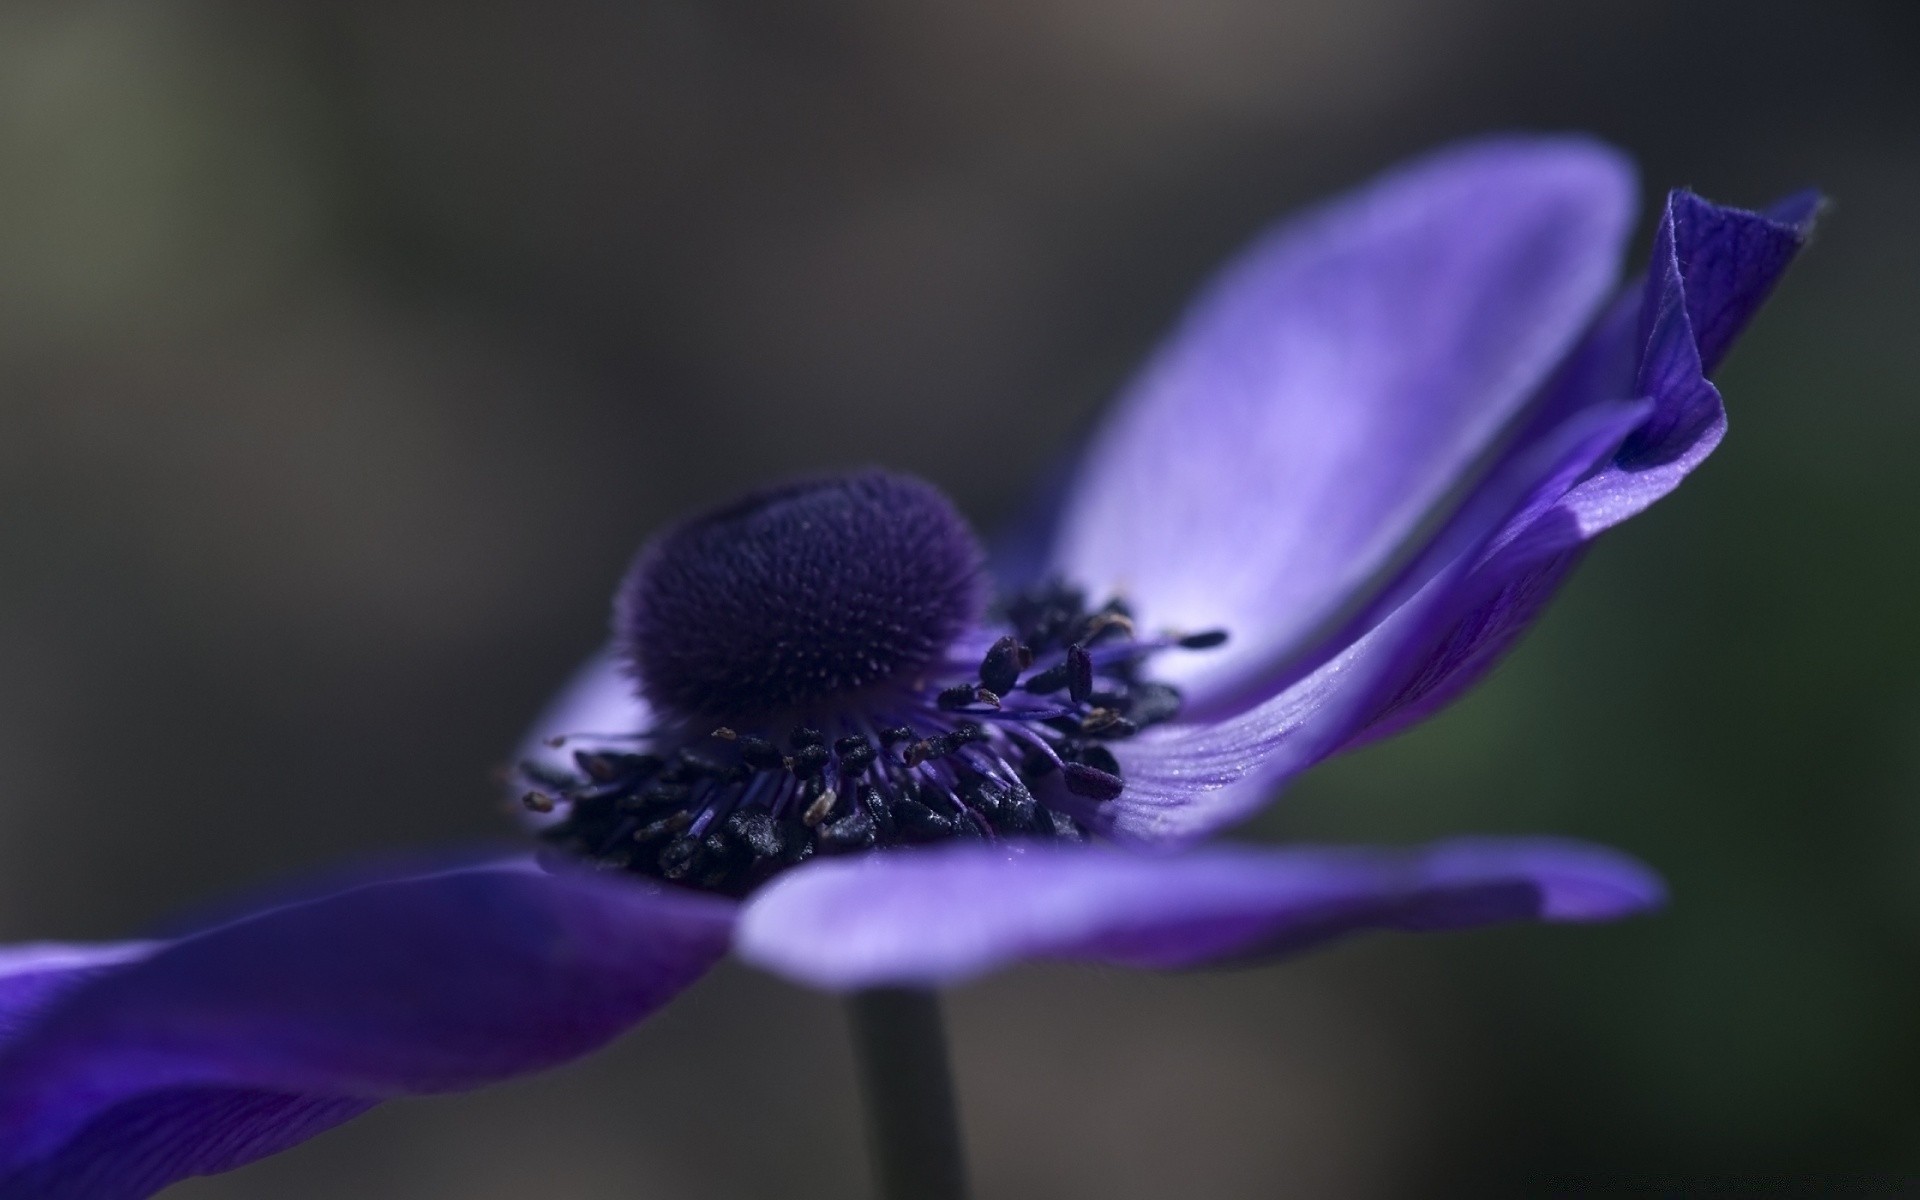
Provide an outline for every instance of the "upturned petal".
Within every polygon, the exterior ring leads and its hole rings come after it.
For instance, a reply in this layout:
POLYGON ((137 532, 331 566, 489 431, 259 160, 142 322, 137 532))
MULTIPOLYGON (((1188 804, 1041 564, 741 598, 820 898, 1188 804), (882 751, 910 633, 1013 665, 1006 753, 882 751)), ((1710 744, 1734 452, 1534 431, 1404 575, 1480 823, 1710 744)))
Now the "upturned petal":
POLYGON ((1263 678, 1313 630, 1353 603, 1450 492, 1459 487, 1578 341, 1613 288, 1634 208, 1632 170, 1614 151, 1585 140, 1542 138, 1481 142, 1441 152, 1271 232, 1211 286, 1129 392, 1086 456, 1061 516, 1052 565, 1066 579, 1125 596, 1148 625, 1231 629, 1229 650, 1192 658, 1174 672, 1198 710, 1228 696, 1261 693, 1263 678))
POLYGON ((1172 968, 1291 953, 1365 929, 1440 930, 1518 920, 1605 921, 1644 911, 1661 903, 1664 889, 1648 869, 1614 852, 1574 842, 1543 840, 1460 840, 1416 850, 1217 847, 1166 857, 1081 847, 1019 849, 978 844, 825 862, 794 872, 752 900, 742 915, 736 947, 746 960, 805 984, 839 990, 891 985, 932 986, 953 983, 1029 959, 1082 960, 1146 968, 1172 968))
POLYGON ((593 1049, 658 1008, 706 971, 726 949, 735 906, 723 899, 657 892, 630 881, 546 873, 526 862, 510 861, 379 882, 268 910, 178 940, 117 946, 26 948, 0 958, 0 1195, 19 1200, 128 1200, 149 1195, 181 1178, 231 1169, 316 1134, 390 1097, 464 1089, 555 1065, 593 1049))
MULTIPOLYGON (((1257 810, 1285 780, 1335 752, 1401 729, 1434 713, 1484 675, 1532 623, 1594 538, 1671 491, 1718 443, 1726 427, 1719 395, 1705 376, 1784 271, 1808 230, 1676 192, 1669 200, 1647 282, 1616 305, 1569 361, 1473 496, 1387 586, 1324 640, 1329 654, 1305 658, 1308 669, 1273 699, 1224 721, 1168 726, 1121 748, 1129 789, 1103 816, 1114 833, 1135 838, 1193 837, 1235 822, 1257 810), (1502 512, 1503 497, 1524 494, 1525 500, 1502 512), (1637 407, 1621 404, 1622 393, 1643 395, 1637 407), (1714 331, 1704 342, 1695 336, 1695 322, 1714 331)), ((1810 222, 1814 206, 1796 203, 1792 210, 1810 222)))
MULTIPOLYGON (((1481 678, 1529 627, 1596 537, 1667 495, 1720 444, 1728 422, 1719 392, 1708 378, 1780 279, 1810 233, 1819 205, 1812 193, 1789 198, 1766 215, 1712 204, 1685 190, 1671 193, 1661 221, 1647 278, 1631 303, 1597 329, 1575 364, 1632 360, 1635 391, 1652 403, 1652 412, 1607 462, 1554 503, 1520 513, 1499 532, 1455 590, 1452 617, 1438 633, 1416 681, 1388 702, 1356 739, 1371 740, 1406 727, 1436 712, 1481 678)), ((1606 400, 1592 390, 1606 373, 1584 374, 1570 371, 1542 415, 1606 400)))
POLYGON ((1088 817, 1103 831, 1128 841, 1187 841, 1239 822, 1261 807, 1282 783, 1346 745, 1411 688, 1416 688, 1455 624, 1463 581, 1503 528, 1528 514, 1544 510, 1612 453, 1649 412, 1645 403, 1614 403, 1575 414, 1563 426, 1506 462, 1395 585, 1412 591, 1370 629, 1360 630, 1337 653, 1267 702, 1223 720, 1178 722, 1156 727, 1113 747, 1127 781, 1123 793, 1088 817))

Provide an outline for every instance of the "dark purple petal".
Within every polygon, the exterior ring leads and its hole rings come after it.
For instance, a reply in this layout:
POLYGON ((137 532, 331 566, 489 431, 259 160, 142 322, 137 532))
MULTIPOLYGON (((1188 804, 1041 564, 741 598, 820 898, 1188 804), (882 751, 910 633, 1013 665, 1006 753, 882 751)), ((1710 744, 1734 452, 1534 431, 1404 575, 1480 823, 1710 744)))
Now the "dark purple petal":
POLYGON ((1062 514, 1052 565, 1067 579, 1124 594, 1147 625, 1231 629, 1234 639, 1219 652, 1186 657, 1176 668, 1196 705, 1245 688, 1340 610, 1399 553, 1418 525, 1461 483, 1571 350, 1613 288, 1633 209, 1632 171, 1612 150, 1575 139, 1511 139, 1455 147, 1271 232, 1208 289, 1090 447, 1062 514))
POLYGON ((884 985, 935 986, 958 982, 1016 962, 1033 959, 1084 960, 1147 968, 1182 968, 1219 960, 1287 954, 1363 929, 1438 930, 1525 919, 1574 922, 1603 921, 1643 912, 1661 903, 1664 889, 1648 869, 1616 853, 1580 843, 1546 840, 1461 840, 1416 850, 1214 847, 1162 858, 1103 848, 972 844, 820 862, 792 872, 749 901, 738 928, 737 949, 746 960, 800 982, 837 991, 884 985))
POLYGON ((225 1170, 293 1144, 394 1096, 461 1090, 558 1064, 594 1049, 659 1007, 706 971, 726 949, 735 906, 727 900, 657 891, 621 879, 553 874, 517 860, 391 880, 282 906, 177 941, 94 948, 27 948, 0 959, 0 1193, 21 1200, 70 1196, 109 1200, 147 1196, 182 1177, 225 1170))
POLYGON ((289 1148, 370 1110, 377 1101, 295 1096, 244 1089, 182 1088, 163 1091, 119 1104, 101 1115, 54 1155, 30 1165, 4 1180, 5 1195, 23 1200, 129 1200, 149 1196, 181 1179, 227 1171, 289 1148))
POLYGON ((1670 296, 1677 283, 1681 290, 1702 374, 1712 375, 1738 336, 1763 304, 1805 242, 1823 201, 1817 192, 1803 192, 1772 205, 1765 215, 1714 204, 1687 190, 1675 190, 1669 197, 1656 254, 1657 281, 1649 281, 1649 295, 1670 296), (1670 246, 1673 256, 1673 271, 1667 271, 1663 256, 1670 246))
POLYGON ((1222 721, 1171 725, 1148 732, 1120 749, 1128 790, 1098 814, 1114 834, 1134 838, 1193 837, 1242 819, 1267 801, 1282 782, 1334 752, 1393 732, 1428 716, 1482 677, 1537 616, 1593 538, 1667 494, 1717 445, 1726 425, 1718 395, 1701 374, 1691 313, 1731 336, 1777 280, 1787 261, 1780 246, 1805 234, 1754 214, 1711 206, 1683 192, 1671 199, 1645 290, 1615 307, 1557 377, 1522 433, 1463 508, 1388 587, 1329 640, 1338 648, 1271 701, 1222 721), (1612 398, 1629 388, 1646 396, 1634 410, 1612 398), (1527 499, 1502 513, 1502 497, 1523 491, 1527 499), (1383 620, 1379 610, 1389 602, 1400 606, 1383 620))
MULTIPOLYGON (((1451 599, 1453 614, 1433 640, 1423 669, 1382 710, 1360 737, 1371 740, 1415 723, 1449 703, 1486 673, 1527 629, 1596 536, 1665 497, 1718 446, 1726 431, 1726 414, 1718 392, 1706 377, 1775 286, 1810 232, 1819 203, 1811 194, 1791 198, 1775 208, 1798 219, 1799 224, 1713 204, 1678 190, 1670 195, 1637 313, 1631 325, 1623 314, 1597 330, 1585 354, 1594 360, 1621 355, 1616 342, 1625 328, 1637 328, 1637 390, 1653 402, 1653 413, 1608 462, 1549 507, 1520 514, 1499 534, 1451 599)), ((1571 390, 1586 381, 1576 377, 1551 404, 1580 403, 1571 390)))

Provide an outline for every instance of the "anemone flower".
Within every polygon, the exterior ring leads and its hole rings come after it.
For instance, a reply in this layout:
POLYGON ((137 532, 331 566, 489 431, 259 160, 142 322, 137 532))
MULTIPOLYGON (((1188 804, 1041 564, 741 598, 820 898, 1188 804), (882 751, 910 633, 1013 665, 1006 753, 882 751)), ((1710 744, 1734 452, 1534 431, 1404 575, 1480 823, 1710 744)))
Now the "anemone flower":
POLYGON ((882 1178, 894 1194, 958 1194, 951 1138, 943 1146, 930 990, 1027 959, 1084 960, 1157 969, 1289 954, 1362 929, 1435 930, 1514 920, 1597 922, 1649 909, 1663 893, 1650 871, 1615 852, 1560 840, 1465 839, 1401 850, 1209 844, 1312 764, 1425 719, 1483 676, 1532 621, 1595 537, 1673 489, 1722 439, 1725 412, 1709 376, 1804 241, 1817 201, 1800 195, 1761 215, 1670 194, 1644 278, 1618 282, 1637 192, 1631 166, 1608 148, 1570 137, 1468 143, 1420 160, 1267 233, 1211 284, 992 568, 954 507, 928 484, 877 469, 788 483, 678 525, 644 548, 618 590, 611 639, 538 723, 520 758, 534 853, 373 875, 292 891, 177 937, 106 945, 39 945, 0 951, 0 1193, 9 1198, 144 1197, 185 1176, 226 1170, 298 1143, 391 1097, 463 1090, 561 1063, 596 1048, 668 1002, 728 953, 804 985, 857 994, 879 1106, 882 1178))

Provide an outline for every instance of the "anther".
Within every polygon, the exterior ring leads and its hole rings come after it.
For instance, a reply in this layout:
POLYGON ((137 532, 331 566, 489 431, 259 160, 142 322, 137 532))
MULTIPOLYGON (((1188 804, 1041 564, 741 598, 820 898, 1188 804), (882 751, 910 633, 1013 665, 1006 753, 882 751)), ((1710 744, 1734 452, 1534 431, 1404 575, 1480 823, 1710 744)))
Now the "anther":
POLYGON ((811 857, 816 850, 811 832, 802 822, 788 817, 779 823, 783 844, 781 859, 786 866, 796 865, 811 857))
POLYGON ((738 748, 742 761, 756 770, 778 770, 786 768, 786 761, 779 749, 766 739, 754 736, 743 736, 738 739, 738 748))
POLYGON ((577 780, 565 771, 556 766, 541 761, 529 760, 520 764, 519 771, 529 780, 544 787, 560 791, 565 791, 577 785, 577 780))
POLYGON ((810 744, 798 750, 793 756, 791 769, 794 775, 804 779, 818 775, 823 771, 831 756, 827 748, 820 744, 810 744))
POLYGON ((685 778, 695 779, 706 778, 726 783, 743 782, 747 774, 739 765, 709 756, 690 749, 682 749, 675 765, 676 772, 685 778))
POLYGON ((877 750, 864 736, 851 735, 835 741, 834 750, 839 763, 841 774, 845 777, 857 777, 872 765, 877 759, 877 750))
POLYGON ((911 841, 931 841, 951 836, 954 831, 954 821, 937 813, 925 804, 910 798, 902 798, 892 806, 893 816, 904 835, 911 841))
POLYGON ((856 810, 829 825, 821 832, 825 843, 836 849, 857 849, 872 845, 877 838, 874 819, 863 809, 856 810))
POLYGON ((1124 789, 1124 782, 1118 776, 1083 763, 1067 763, 1064 769, 1065 785, 1074 794, 1098 801, 1107 801, 1118 797, 1124 789))
POLYGON ((1134 684, 1128 691, 1126 702, 1127 717, 1137 725, 1142 727, 1170 719, 1177 715, 1181 707, 1182 699, 1180 692, 1170 685, 1154 682, 1134 684))
POLYGON ((1066 660, 1067 674, 1067 686, 1070 698, 1076 703, 1084 703, 1092 693, 1093 667, 1091 656, 1083 645, 1076 644, 1068 647, 1066 660))
POLYGON ((649 784, 639 792, 638 799, 644 804, 653 806, 682 805, 691 799, 692 789, 688 784, 660 780, 649 784))
POLYGON ((621 773, 611 757, 605 754, 582 751, 575 751, 574 760, 579 769, 590 778, 598 782, 609 782, 621 773))
POLYGON ((1070 669, 1067 663, 1063 662, 1047 668, 1032 676, 1022 685, 1025 690, 1031 693, 1044 695, 1056 692, 1068 686, 1070 669))
POLYGON ((970 706, 979 701, 979 689, 971 683, 965 683, 944 688, 938 695, 937 703, 940 708, 950 711, 961 709, 970 706))
POLYGON ((660 853, 658 864, 662 877, 672 881, 680 881, 692 874, 702 850, 700 841, 689 837, 681 837, 671 843, 660 853))
POLYGON ((820 825, 832 812, 838 800, 837 792, 829 788, 809 805, 802 818, 803 824, 810 828, 820 825))
POLYGON ((988 817, 997 829, 1004 833, 1017 834, 1035 831, 1037 823, 1037 804, 1030 796, 1022 795, 1010 798, 988 817))
POLYGON ((860 788, 857 794, 857 801, 860 808, 870 816, 880 836, 890 836, 894 830, 894 823, 890 808, 884 796, 875 788, 870 786, 860 788))
POLYGON ((723 825, 727 835, 759 857, 770 857, 783 852, 784 842, 773 816, 764 810, 734 812, 723 825))
POLYGON ((634 842, 643 844, 659 840, 664 837, 682 832, 692 824, 692 815, 682 811, 642 826, 633 833, 632 838, 634 842))
POLYGON ((982 662, 979 674, 981 686, 998 696, 1004 696, 1013 689, 1024 666, 1031 663, 1031 655, 1013 635, 1006 635, 998 639, 987 652, 982 662))
POLYGON ((1006 792, 996 784, 982 779, 975 779, 964 784, 961 791, 961 799, 966 806, 985 815, 990 818, 1001 809, 1006 799, 1006 792))
POLYGON ((528 811, 540 814, 545 814, 553 812, 556 806, 555 798, 536 791, 529 791, 522 798, 522 804, 528 811))
POLYGON ((1224 644, 1228 639, 1228 631, 1224 629, 1215 629, 1176 638, 1176 644, 1183 649, 1194 650, 1210 649, 1224 644))

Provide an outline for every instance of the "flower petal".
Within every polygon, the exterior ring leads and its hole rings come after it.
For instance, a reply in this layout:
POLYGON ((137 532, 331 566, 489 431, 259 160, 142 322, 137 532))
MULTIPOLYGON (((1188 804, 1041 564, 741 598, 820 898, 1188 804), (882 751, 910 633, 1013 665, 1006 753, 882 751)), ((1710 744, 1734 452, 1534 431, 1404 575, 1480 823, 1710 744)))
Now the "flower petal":
MULTIPOLYGON (((1669 196, 1634 322, 1618 319, 1596 330, 1588 358, 1619 356, 1606 342, 1633 327, 1640 357, 1635 379, 1638 393, 1652 400, 1653 413, 1603 466, 1550 506, 1517 515, 1494 539, 1450 603, 1454 611, 1416 682, 1390 701, 1355 738, 1373 741, 1434 714, 1486 674, 1531 624, 1595 538, 1668 494, 1719 445, 1726 431, 1726 413, 1718 391, 1707 378, 1775 286, 1810 233, 1819 202, 1809 194, 1788 198, 1772 210, 1795 222, 1712 204, 1685 190, 1669 196)), ((1581 403, 1562 395, 1557 405, 1581 403)))
POLYGON ((1441 560, 1431 572, 1407 571, 1403 585, 1417 589, 1378 623, 1274 698, 1224 720, 1177 720, 1112 745, 1126 783, 1120 796, 1081 816, 1106 833, 1128 841, 1186 841, 1245 819, 1265 803, 1282 782, 1338 750, 1418 682, 1453 624, 1462 583, 1494 537, 1511 522, 1548 507, 1615 450, 1627 434, 1646 419, 1648 405, 1618 403, 1591 407, 1509 460, 1433 542, 1432 554, 1441 560))
POLYGON ((31 1019, 68 990, 107 970, 146 957, 159 945, 150 941, 100 945, 44 943, 0 948, 0 1046, 11 1040, 31 1019))
POLYGON ((1717 330, 1712 346, 1719 354, 1779 278, 1806 231, 1676 192, 1669 203, 1646 289, 1613 310, 1557 379, 1524 430, 1472 499, 1382 595, 1335 636, 1354 639, 1270 701, 1223 721, 1164 726, 1119 747, 1128 789, 1096 815, 1118 836, 1154 839, 1196 837, 1250 816, 1288 778, 1335 752, 1390 733, 1431 715, 1484 675, 1531 624, 1595 536, 1663 497, 1717 445, 1726 425, 1718 394, 1702 375, 1702 346, 1693 335, 1693 313, 1717 330), (1359 628, 1384 604, 1417 587, 1417 594, 1369 631, 1359 628), (1646 394, 1638 409, 1623 406, 1607 394, 1627 388, 1646 394), (1456 553, 1463 544, 1471 548, 1438 573, 1428 561, 1456 553), (1502 513, 1503 497, 1523 493, 1527 499, 1502 513))
POLYGON ((1178 678, 1196 704, 1243 689, 1377 577, 1448 494, 1458 487, 1576 343, 1613 288, 1634 208, 1632 169, 1613 151, 1582 139, 1488 141, 1444 151, 1268 234, 1206 292, 1089 449, 1061 518, 1053 565, 1068 580, 1126 595, 1147 624, 1232 630, 1229 650, 1185 658, 1178 678))
POLYGON ((885 985, 939 986, 1029 959, 1085 960, 1148 968, 1186 967, 1226 959, 1290 954, 1361 929, 1436 930, 1516 920, 1603 921, 1644 911, 1661 903, 1664 889, 1646 868, 1614 852, 1578 843, 1548 840, 1461 840, 1417 850, 1215 847, 1163 858, 1104 848, 972 844, 820 862, 788 874, 750 901, 741 918, 736 947, 744 959, 802 983, 838 991, 885 985))
POLYGON ((465 1089, 561 1063, 595 1048, 663 1004, 707 970, 725 950, 735 908, 730 901, 653 890, 621 880, 546 873, 521 860, 372 883, 306 902, 287 904, 176 941, 95 948, 28 948, 0 959, 0 1195, 26 1200, 65 1195, 105 1200, 146 1196, 183 1177, 226 1170, 293 1144, 394 1096, 465 1089))

